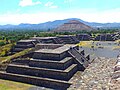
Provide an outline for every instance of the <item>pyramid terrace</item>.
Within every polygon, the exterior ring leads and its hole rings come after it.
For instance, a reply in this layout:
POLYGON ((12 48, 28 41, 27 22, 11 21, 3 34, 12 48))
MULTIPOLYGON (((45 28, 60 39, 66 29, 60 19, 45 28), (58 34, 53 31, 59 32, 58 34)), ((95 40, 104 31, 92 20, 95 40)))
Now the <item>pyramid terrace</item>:
POLYGON ((87 57, 82 49, 78 51, 78 46, 74 45, 53 44, 37 44, 35 48, 35 52, 34 50, 33 55, 29 60, 22 60, 14 59, 8 66, 4 72, 0 72, 0 78, 10 80, 26 83, 35 85, 40 86, 57 89, 61 89, 63 90, 68 88, 72 83, 69 81, 71 78, 78 70, 83 71, 90 63, 90 58, 88 54, 87 57))

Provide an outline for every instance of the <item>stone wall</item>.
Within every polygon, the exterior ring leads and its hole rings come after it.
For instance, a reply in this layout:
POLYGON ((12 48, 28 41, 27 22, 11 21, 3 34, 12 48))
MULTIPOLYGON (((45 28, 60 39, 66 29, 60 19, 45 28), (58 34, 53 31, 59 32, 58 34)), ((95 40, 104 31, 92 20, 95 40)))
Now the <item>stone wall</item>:
POLYGON ((17 60, 17 59, 12 61, 12 64, 23 65, 27 65, 31 67, 37 67, 44 68, 57 69, 63 70, 70 66, 73 62, 73 58, 71 58, 69 57, 67 61, 61 61, 63 62, 55 61, 51 61, 41 60, 43 61, 34 59, 33 60, 29 60, 25 59, 21 60, 17 60))
POLYGON ((66 54, 68 53, 64 52, 60 54, 54 53, 46 53, 34 52, 33 57, 35 59, 40 59, 53 60, 58 60, 58 61, 66 57, 68 55, 66 54))
POLYGON ((10 63, 15 64, 16 64, 20 65, 18 64, 23 65, 29 65, 30 60, 26 59, 17 59, 19 60, 15 59, 10 63))
POLYGON ((77 61, 74 59, 74 63, 78 64, 77 67, 79 71, 84 71, 85 69, 85 67, 77 61))
POLYGON ((32 44, 27 44, 29 45, 23 44, 24 45, 17 44, 17 46, 16 44, 14 48, 30 48, 35 46, 32 44))
POLYGON ((56 89, 66 90, 66 88, 67 88, 72 84, 70 83, 66 83, 68 82, 54 80, 41 78, 37 77, 27 76, 21 75, 13 74, 2 72, 0 72, 0 79, 4 79, 9 80, 20 82, 26 83, 34 85, 46 87, 56 89))
POLYGON ((32 59, 34 60, 30 60, 29 65, 29 66, 34 67, 48 68, 54 69, 58 69, 63 70, 70 66, 73 62, 73 60, 74 59, 70 58, 68 60, 64 62, 54 61, 47 61, 41 60, 43 61, 32 59))
POLYGON ((44 49, 55 49, 64 45, 60 44, 37 44, 35 48, 35 50, 44 49))
POLYGON ((13 73, 27 75, 35 76, 40 77, 50 78, 54 79, 65 80, 69 80, 71 77, 74 73, 75 71, 76 73, 77 67, 74 67, 70 69, 71 70, 67 72, 60 70, 53 70, 41 68, 29 67, 23 66, 19 65, 21 66, 17 65, 9 65, 7 69, 5 70, 9 73, 13 73), (71 74, 72 72, 72 75, 71 74))

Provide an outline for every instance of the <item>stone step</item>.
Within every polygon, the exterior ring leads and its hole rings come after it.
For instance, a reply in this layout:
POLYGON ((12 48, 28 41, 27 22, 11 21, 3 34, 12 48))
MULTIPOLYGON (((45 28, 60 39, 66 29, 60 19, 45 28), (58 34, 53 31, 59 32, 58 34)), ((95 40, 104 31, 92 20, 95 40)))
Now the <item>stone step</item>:
POLYGON ((23 45, 18 45, 20 44, 16 45, 13 47, 18 48, 30 48, 35 46, 33 44, 23 45))
POLYGON ((12 60, 11 64, 24 65, 29 65, 30 60, 28 59, 15 59, 13 60, 12 60))
POLYGON ((13 52, 16 52, 23 51, 24 49, 28 49, 26 48, 15 48, 14 47, 13 52))
POLYGON ((29 62, 29 66, 34 67, 47 68, 54 69, 58 69, 63 70, 67 68, 71 65, 72 65, 73 61, 73 58, 71 57, 67 57, 65 58, 60 61, 46 60, 35 59, 31 59, 29 62))
POLYGON ((59 50, 59 48, 53 50, 49 49, 42 49, 34 52, 33 56, 31 56, 35 59, 38 59, 51 60, 59 61, 67 56, 67 52, 64 52, 68 50, 65 48, 65 50, 63 46, 63 49, 61 46, 59 50), (64 51, 63 52, 63 50, 64 50, 64 51))
POLYGON ((69 80, 77 70, 77 64, 72 64, 71 66, 64 70, 60 70, 52 69, 43 68, 31 67, 23 65, 19 65, 9 64, 6 70, 8 73, 13 73, 27 75, 35 76, 49 78, 63 80, 69 80))
POLYGON ((74 59, 75 61, 78 65, 79 70, 84 70, 89 64, 89 63, 84 56, 85 55, 83 55, 76 50, 78 49, 71 48, 68 52, 74 59))
POLYGON ((86 64, 88 64, 86 59, 85 56, 80 53, 75 49, 72 49, 68 51, 72 54, 70 55, 74 55, 72 56, 76 58, 81 62, 79 63, 84 64, 84 68, 85 67, 89 66, 86 64))
POLYGON ((25 75, 16 74, 3 72, 0 72, 0 79, 10 80, 20 82, 34 85, 39 86, 45 87, 48 88, 57 89, 62 90, 66 90, 72 83, 66 81, 51 79, 47 78, 37 77, 25 75))

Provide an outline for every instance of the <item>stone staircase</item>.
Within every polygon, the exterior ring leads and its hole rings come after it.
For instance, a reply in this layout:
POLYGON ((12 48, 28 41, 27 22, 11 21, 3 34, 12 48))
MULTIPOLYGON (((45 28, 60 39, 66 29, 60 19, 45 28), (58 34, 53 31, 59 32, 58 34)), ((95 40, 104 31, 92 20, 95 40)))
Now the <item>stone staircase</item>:
POLYGON ((78 66, 79 70, 84 70, 89 64, 89 62, 87 58, 82 54, 78 52, 75 48, 72 48, 68 51, 71 56, 73 56, 79 65, 78 66), (81 68, 82 65, 84 68, 81 68))
MULTIPOLYGON (((11 80, 21 82, 30 84, 34 85, 41 86, 49 88, 64 90, 66 90, 72 83, 69 81, 75 73, 79 70, 83 70, 87 67, 89 63, 87 59, 83 53, 82 51, 81 53, 77 51, 77 47, 75 46, 74 45, 71 50, 71 47, 72 46, 65 45, 63 46, 61 46, 55 49, 41 49, 36 51, 35 50, 31 59, 22 60, 18 60, 18 59, 12 61, 7 67, 5 72, 0 72, 0 78, 3 79, 11 80)), ((49 48, 54 48, 50 46, 49 48)), ((43 47, 43 45, 40 46, 43 47)), ((49 46, 47 45, 46 45, 47 47, 49 46)))
POLYGON ((36 85, 45 87, 50 88, 63 90, 69 87, 71 84, 72 83, 68 82, 70 78, 74 75, 75 72, 76 74, 77 68, 77 64, 74 64, 73 62, 73 58, 71 57, 67 57, 59 61, 51 60, 32 59, 30 60, 21 60, 23 61, 17 60, 14 61, 10 64, 9 64, 6 70, 6 72, 0 72, 0 78, 10 80, 26 83, 36 85))
POLYGON ((106 41, 114 41, 114 35, 112 34, 108 34, 106 38, 106 41))
POLYGON ((17 74, 12 73, 0 72, 0 78, 3 79, 10 80, 14 81, 19 82, 30 84, 40 86, 50 88, 61 90, 66 90, 66 88, 67 88, 73 83, 70 83, 66 81, 58 80, 47 78, 38 77, 25 75, 17 74))
POLYGON ((35 59, 31 59, 29 63, 29 66, 34 67, 47 68, 54 69, 58 69, 63 70, 67 68, 71 65, 72 65, 73 61, 73 58, 71 57, 67 57, 65 58, 60 61, 46 60, 35 59))
MULTIPOLYGON (((33 56, 34 58, 29 59, 31 60, 15 60, 10 64, 8 66, 6 70, 7 71, 1 74, 0 72, 0 75, 4 75, 0 77, 4 79, 5 79, 4 74, 5 76, 7 75, 6 79, 17 81, 26 83, 36 85, 48 87, 48 88, 59 89, 63 90, 69 87, 72 84, 69 81, 70 79, 78 69, 77 68, 77 63, 76 65, 73 61, 73 58, 68 56, 64 57, 63 55, 61 58, 57 59, 56 58, 54 59, 52 58, 55 57, 59 56, 55 54, 52 54, 54 56, 51 58, 50 58, 46 60, 41 57, 37 58, 36 59, 36 55, 34 55, 33 56), (33 81, 29 81, 30 78, 33 81), (28 79, 25 78, 27 77, 28 79), (38 80, 40 79, 41 81, 38 80), (49 82, 49 86, 48 84, 49 82)), ((47 55, 51 55, 51 54, 47 54, 47 55)), ((36 52, 34 53, 36 54, 36 52)), ((66 53, 65 51, 64 53, 66 53)))
POLYGON ((57 44, 61 44, 61 43, 58 38, 53 38, 54 43, 57 44))
POLYGON ((74 43, 79 43, 80 42, 77 38, 76 36, 71 36, 71 38, 76 42, 74 43))
POLYGON ((47 78, 55 79, 60 80, 69 80, 74 73, 76 72, 77 68, 76 69, 77 64, 73 64, 71 65, 67 68, 63 70, 55 69, 44 68, 32 67, 27 66, 23 65, 18 65, 10 64, 7 69, 6 71, 9 73, 19 74, 33 76, 47 78))

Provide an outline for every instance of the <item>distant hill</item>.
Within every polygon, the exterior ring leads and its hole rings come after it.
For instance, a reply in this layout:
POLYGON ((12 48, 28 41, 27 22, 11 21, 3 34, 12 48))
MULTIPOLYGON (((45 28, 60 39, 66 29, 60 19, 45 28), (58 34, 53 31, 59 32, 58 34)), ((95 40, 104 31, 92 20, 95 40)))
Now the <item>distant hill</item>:
POLYGON ((52 30, 65 23, 66 23, 71 20, 77 20, 85 24, 94 28, 120 28, 120 23, 102 23, 90 22, 84 21, 80 19, 76 18, 68 18, 70 19, 59 20, 51 21, 43 23, 35 24, 26 24, 28 23, 24 24, 24 23, 17 25, 9 25, 11 24, 5 25, 0 25, 0 29, 11 30, 23 29, 30 30, 28 29, 35 30, 50 30, 48 29, 52 30))
POLYGON ((54 30, 52 31, 57 32, 72 32, 86 30, 87 31, 96 30, 91 27, 83 23, 78 20, 70 20, 70 21, 61 25, 54 30))

